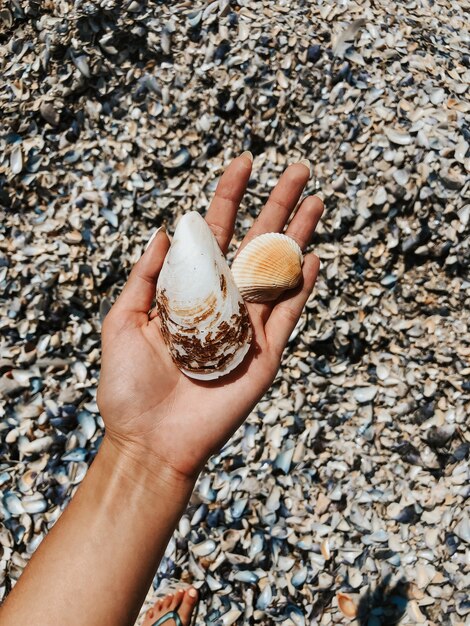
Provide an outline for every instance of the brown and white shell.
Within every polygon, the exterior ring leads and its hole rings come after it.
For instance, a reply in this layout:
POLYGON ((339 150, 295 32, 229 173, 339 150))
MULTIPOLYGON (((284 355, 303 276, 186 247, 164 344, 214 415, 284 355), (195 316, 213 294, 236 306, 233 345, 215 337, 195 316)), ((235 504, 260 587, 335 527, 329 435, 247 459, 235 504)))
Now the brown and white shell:
POLYGON ((297 286, 301 280, 303 257, 300 247, 291 237, 278 233, 266 233, 253 239, 236 257, 231 268, 235 282, 243 298, 251 302, 265 302, 277 299, 283 292, 297 286))
POLYGON ((192 378, 203 380, 215 379, 229 373, 241 363, 250 347, 252 331, 247 309, 236 286, 226 261, 212 232, 204 219, 196 212, 188 212, 180 219, 157 282, 156 300, 162 334, 174 362, 183 373, 192 378))

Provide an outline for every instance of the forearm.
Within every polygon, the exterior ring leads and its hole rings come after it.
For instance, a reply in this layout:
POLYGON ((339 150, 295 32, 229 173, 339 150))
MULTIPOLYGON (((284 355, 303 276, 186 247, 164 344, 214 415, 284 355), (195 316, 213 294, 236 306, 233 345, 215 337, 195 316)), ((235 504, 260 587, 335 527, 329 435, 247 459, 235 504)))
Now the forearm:
POLYGON ((16 626, 22 623, 33 623, 37 626, 66 624, 70 626, 128 626, 134 622, 173 531, 188 501, 193 485, 191 480, 176 475, 168 469, 125 454, 105 437, 99 452, 81 486, 63 514, 37 551, 0 612, 2 626, 16 626))

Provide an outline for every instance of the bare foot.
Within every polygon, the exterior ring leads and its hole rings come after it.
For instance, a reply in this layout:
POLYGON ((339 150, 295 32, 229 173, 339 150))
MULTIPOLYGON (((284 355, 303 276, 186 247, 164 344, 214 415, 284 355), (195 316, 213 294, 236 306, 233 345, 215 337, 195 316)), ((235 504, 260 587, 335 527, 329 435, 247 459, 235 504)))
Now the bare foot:
MULTIPOLYGON (((145 619, 142 626, 152 626, 162 617, 173 611, 177 613, 183 626, 189 626, 192 614, 196 604, 198 596, 197 590, 192 587, 185 589, 180 589, 173 594, 168 594, 163 598, 158 600, 152 608, 147 611, 145 619)), ((169 619, 164 622, 164 626, 178 626, 174 619, 169 619)))

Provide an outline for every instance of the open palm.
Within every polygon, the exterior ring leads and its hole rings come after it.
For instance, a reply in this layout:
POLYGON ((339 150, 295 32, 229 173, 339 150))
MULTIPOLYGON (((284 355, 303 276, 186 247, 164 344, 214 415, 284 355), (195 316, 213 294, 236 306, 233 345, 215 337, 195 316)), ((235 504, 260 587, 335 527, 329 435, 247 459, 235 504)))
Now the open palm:
MULTIPOLYGON (((318 273, 319 260, 313 253, 305 256, 302 285, 273 304, 247 304, 254 334, 252 347, 242 364, 227 376, 207 382, 190 379, 180 372, 171 359, 160 332, 158 316, 154 313, 148 314, 154 298, 157 278, 170 243, 164 232, 159 232, 132 271, 126 286, 104 321, 102 335, 102 367, 98 396, 98 404, 105 423, 107 438, 146 464, 163 463, 176 472, 193 477, 198 473, 210 454, 218 450, 239 426, 273 381, 279 366, 282 352, 310 294, 318 273)), ((251 159, 245 153, 233 161, 222 176, 205 218, 225 254, 233 233, 236 214, 251 172, 251 159)), ((241 248, 254 237, 266 232, 282 232, 301 195, 309 176, 308 168, 302 163, 290 165, 280 179, 256 221, 242 242, 241 248)), ((323 211, 322 201, 316 196, 309 196, 303 200, 286 231, 303 249, 307 246, 323 211)))

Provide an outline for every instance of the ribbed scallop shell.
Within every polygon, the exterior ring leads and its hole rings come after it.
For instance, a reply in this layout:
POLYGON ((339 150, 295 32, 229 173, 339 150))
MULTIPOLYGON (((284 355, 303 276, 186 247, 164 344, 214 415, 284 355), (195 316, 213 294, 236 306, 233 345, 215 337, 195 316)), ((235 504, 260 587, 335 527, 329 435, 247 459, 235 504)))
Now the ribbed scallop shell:
POLYGON ((284 291, 294 288, 299 284, 302 274, 303 254, 297 243, 289 236, 277 233, 266 233, 255 238, 240 252, 233 262, 231 270, 236 284, 243 298, 251 302, 265 302, 277 299, 284 291))
POLYGON ((216 240, 205 220, 196 212, 188 212, 180 219, 157 282, 157 306, 163 338, 175 363, 182 372, 192 378, 203 380, 214 379, 229 373, 240 364, 250 347, 252 332, 247 309, 236 286, 229 268, 216 240))

